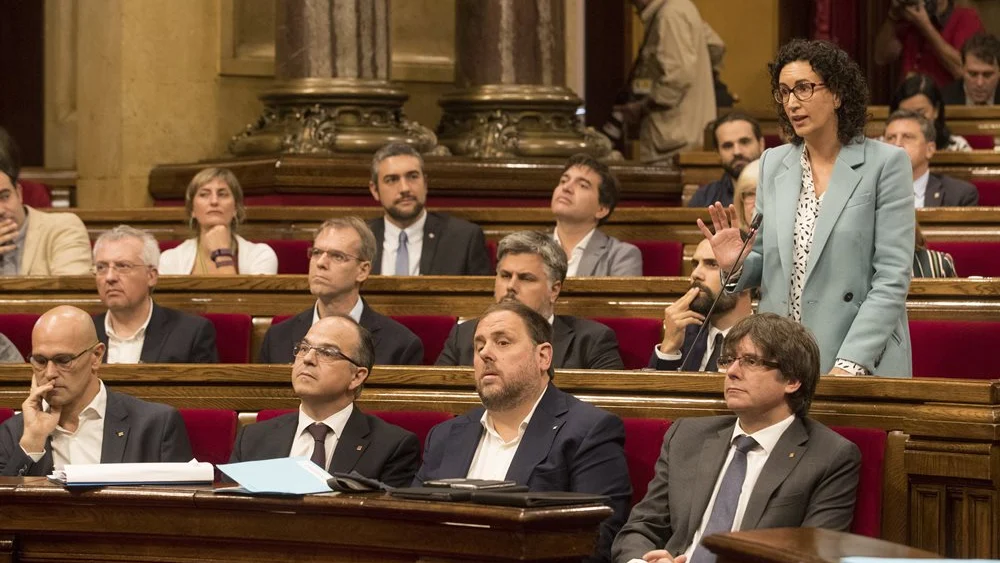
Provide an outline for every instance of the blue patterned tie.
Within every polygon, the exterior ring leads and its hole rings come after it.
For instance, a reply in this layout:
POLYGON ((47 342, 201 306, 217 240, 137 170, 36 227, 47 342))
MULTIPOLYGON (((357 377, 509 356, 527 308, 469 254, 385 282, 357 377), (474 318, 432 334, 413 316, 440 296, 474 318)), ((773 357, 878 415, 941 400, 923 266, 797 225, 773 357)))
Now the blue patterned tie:
POLYGON ((408 238, 405 231, 400 231, 395 267, 395 275, 400 276, 409 276, 409 260, 407 242, 408 244, 408 238))
MULTIPOLYGON (((747 461, 746 453, 758 444, 754 439, 745 435, 736 438, 733 443, 734 451, 732 460, 727 468, 720 485, 709 520, 702 534, 702 539, 716 533, 731 531, 741 492, 746 475, 747 461)), ((692 555, 689 563, 713 563, 717 560, 715 555, 699 543, 692 555)))

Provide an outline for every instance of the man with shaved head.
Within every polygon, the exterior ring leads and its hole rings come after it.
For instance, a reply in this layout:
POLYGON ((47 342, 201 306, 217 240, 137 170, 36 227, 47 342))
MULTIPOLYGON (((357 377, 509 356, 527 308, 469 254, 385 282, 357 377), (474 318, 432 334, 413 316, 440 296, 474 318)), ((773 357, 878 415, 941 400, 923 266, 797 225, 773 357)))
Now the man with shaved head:
POLYGON ((59 306, 42 315, 32 330, 32 352, 28 359, 33 371, 29 395, 22 405, 22 412, 0 426, 0 476, 43 476, 70 464, 140 462, 185 462, 191 459, 192 453, 184 423, 177 411, 165 405, 147 402, 109 390, 96 375, 106 348, 97 338, 93 321, 85 311, 69 306, 59 306))

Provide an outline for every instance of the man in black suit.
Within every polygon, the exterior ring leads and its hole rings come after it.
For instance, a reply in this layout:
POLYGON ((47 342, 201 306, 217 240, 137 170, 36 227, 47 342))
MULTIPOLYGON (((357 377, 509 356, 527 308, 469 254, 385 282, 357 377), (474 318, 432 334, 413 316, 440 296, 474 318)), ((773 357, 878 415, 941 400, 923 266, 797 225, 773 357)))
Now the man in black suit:
POLYGON ((290 456, 310 456, 313 461, 331 473, 356 471, 367 477, 377 479, 391 486, 405 486, 411 482, 419 463, 420 447, 417 437, 412 433, 361 412, 354 404, 374 364, 374 347, 372 335, 347 315, 333 314, 325 317, 311 327, 302 341, 295 346, 295 360, 292 370, 292 386, 301 403, 298 411, 245 427, 237 436, 230 462, 271 459, 290 456))
POLYGON ((29 358, 33 373, 29 395, 22 405, 22 412, 0 426, 0 474, 7 476, 44 476, 69 464, 161 462, 188 462, 193 456, 183 419, 173 407, 144 401, 107 389, 97 374, 106 347, 97 340, 92 319, 86 312, 71 306, 61 306, 48 311, 39 318, 32 332, 32 353, 29 358))
POLYGON ((452 478, 501 479, 513 480, 533 491, 567 491, 606 495, 614 512, 601 525, 595 561, 608 561, 611 542, 627 515, 631 489, 624 449, 624 425, 618 417, 560 390, 552 384, 553 360, 552 330, 545 317, 517 301, 505 301, 492 306, 483 314, 473 337, 476 353, 474 365, 476 390, 483 404, 463 415, 435 426, 428 435, 423 462, 415 480, 416 486, 433 479, 452 478))
POLYGON ((966 40, 962 48, 963 77, 942 88, 942 97, 945 105, 996 105, 1000 104, 1000 54, 1000 39, 990 33, 979 33, 966 40))
POLYGON ((148 233, 123 224, 102 234, 97 240, 93 249, 97 287, 102 302, 109 310, 93 318, 99 341, 107 347, 106 362, 114 363, 217 363, 216 332, 211 322, 201 317, 156 305, 150 296, 158 280, 157 266, 160 252, 156 239, 148 233))
POLYGON ((701 186, 686 204, 690 207, 707 207, 718 201, 727 206, 733 203, 735 182, 746 165, 759 158, 766 146, 759 122, 754 117, 739 111, 733 111, 719 117, 712 125, 712 139, 721 161, 724 172, 720 179, 701 186))
POLYGON ((369 188, 372 195, 384 208, 384 218, 368 221, 377 241, 377 249, 372 266, 372 274, 379 275, 490 275, 490 262, 482 229, 474 224, 442 213, 426 211, 425 206, 428 191, 423 159, 417 151, 408 145, 400 143, 392 143, 381 148, 373 157, 369 188))
POLYGON ((718 265, 709 240, 702 240, 698 245, 692 258, 691 290, 665 309, 663 338, 660 344, 655 346, 649 364, 650 369, 677 371, 683 367, 685 371, 718 371, 717 361, 725 336, 733 325, 753 312, 749 289, 739 293, 723 293, 711 315, 707 320, 710 326, 700 331, 712 303, 722 290, 722 282, 718 265))
MULTIPOLYGON (((561 247, 548 235, 530 231, 519 231, 504 237, 498 245, 498 263, 495 281, 494 295, 496 302, 517 301, 534 310, 548 320, 552 327, 553 365, 558 369, 624 369, 615 333, 608 327, 598 322, 566 315, 554 315, 554 307, 567 273, 567 257, 561 247)), ((453 327, 435 365, 472 365, 474 357, 473 339, 478 323, 476 318, 453 327)))
POLYGON ((372 259, 376 251, 375 238, 365 222, 355 216, 329 219, 321 225, 310 249, 309 282, 311 294, 318 298, 314 306, 290 319, 270 327, 265 336, 258 359, 259 363, 293 363, 293 346, 304 338, 311 326, 326 316, 336 314, 349 316, 372 333, 375 344, 375 363, 381 365, 420 365, 423 360, 423 344, 414 333, 401 324, 374 311, 360 296, 360 289, 371 273, 372 259))
POLYGON ((979 197, 978 190, 971 184, 955 178, 930 173, 929 163, 936 150, 935 139, 936 130, 933 123, 918 112, 903 110, 898 110, 888 117, 884 137, 885 142, 899 146, 906 151, 911 161, 914 190, 914 203, 916 208, 950 206, 977 206, 979 197))

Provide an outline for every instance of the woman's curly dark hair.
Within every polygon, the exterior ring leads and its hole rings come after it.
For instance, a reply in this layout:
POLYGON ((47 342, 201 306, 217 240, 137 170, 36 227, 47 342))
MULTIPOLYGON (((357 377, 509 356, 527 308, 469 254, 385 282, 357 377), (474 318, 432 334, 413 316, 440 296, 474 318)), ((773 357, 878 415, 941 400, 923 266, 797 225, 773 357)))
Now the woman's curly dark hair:
MULTIPOLYGON (((838 122, 838 139, 844 145, 864 135, 865 126, 869 116, 868 112, 869 92, 865 79, 858 65, 846 52, 828 41, 795 39, 781 47, 774 61, 768 65, 771 79, 772 91, 778 90, 779 76, 783 67, 793 62, 800 61, 808 62, 832 93, 839 96, 841 104, 836 111, 838 122)), ((779 124, 785 136, 798 146, 804 140, 796 134, 782 104, 775 102, 779 124)))

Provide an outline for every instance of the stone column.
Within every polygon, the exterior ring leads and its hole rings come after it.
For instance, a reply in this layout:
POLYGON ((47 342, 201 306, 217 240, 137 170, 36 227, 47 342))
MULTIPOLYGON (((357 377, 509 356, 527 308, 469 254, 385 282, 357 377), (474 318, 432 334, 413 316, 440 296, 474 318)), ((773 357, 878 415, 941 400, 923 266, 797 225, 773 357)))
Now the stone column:
POLYGON ((580 152, 590 153, 598 157, 621 158, 606 137, 590 128, 585 128, 575 112, 583 101, 565 86, 564 2, 560 0, 456 0, 456 78, 457 92, 443 96, 440 102, 444 113, 438 128, 439 142, 450 149, 453 154, 484 158, 503 158, 544 156, 563 157, 580 152))
POLYGON ((276 0, 275 87, 260 95, 265 108, 259 119, 230 141, 230 151, 235 155, 289 153, 329 154, 340 153, 371 153, 388 142, 405 142, 426 153, 436 146, 436 138, 430 130, 403 117, 402 106, 408 95, 397 85, 390 82, 389 0, 276 0))

